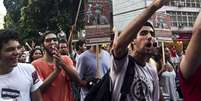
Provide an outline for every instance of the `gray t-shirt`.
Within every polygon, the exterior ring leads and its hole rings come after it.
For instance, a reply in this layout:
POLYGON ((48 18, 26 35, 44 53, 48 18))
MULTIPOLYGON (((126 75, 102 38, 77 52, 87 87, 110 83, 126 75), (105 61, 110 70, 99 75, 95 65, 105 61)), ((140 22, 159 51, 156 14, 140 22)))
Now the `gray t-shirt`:
MULTIPOLYGON (((80 76, 80 78, 86 80, 90 80, 94 78, 96 78, 96 54, 91 52, 92 51, 88 50, 86 51, 80 55, 80 56, 76 65, 76 67, 80 76)), ((99 55, 100 56, 99 59, 99 72, 101 77, 105 76, 104 75, 108 70, 110 66, 111 57, 109 53, 107 51, 103 50, 102 49, 99 55)), ((88 89, 84 88, 81 88, 81 93, 80 91, 81 97, 81 101, 83 101, 85 97, 88 92, 88 89)))
MULTIPOLYGON (((135 75, 133 79, 133 81, 130 88, 130 93, 128 94, 127 95, 126 101, 159 101, 159 81, 157 73, 150 64, 146 63, 146 65, 145 66, 141 66, 135 63, 135 75)), ((113 65, 111 70, 110 75, 112 79, 113 92, 112 97, 112 101, 119 101, 120 99, 121 94, 120 91, 123 83, 126 70, 128 66, 128 55, 119 60, 113 58, 113 65)))

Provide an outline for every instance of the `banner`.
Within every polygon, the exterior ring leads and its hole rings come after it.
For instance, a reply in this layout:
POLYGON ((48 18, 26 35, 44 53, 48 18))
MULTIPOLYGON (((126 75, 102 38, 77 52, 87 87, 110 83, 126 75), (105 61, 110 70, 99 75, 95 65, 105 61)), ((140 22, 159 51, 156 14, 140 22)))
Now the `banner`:
POLYGON ((111 32, 112 15, 112 8, 110 0, 87 0, 84 2, 85 18, 85 22, 86 40, 86 44, 92 44, 107 43, 111 42, 110 36, 112 31, 111 32))

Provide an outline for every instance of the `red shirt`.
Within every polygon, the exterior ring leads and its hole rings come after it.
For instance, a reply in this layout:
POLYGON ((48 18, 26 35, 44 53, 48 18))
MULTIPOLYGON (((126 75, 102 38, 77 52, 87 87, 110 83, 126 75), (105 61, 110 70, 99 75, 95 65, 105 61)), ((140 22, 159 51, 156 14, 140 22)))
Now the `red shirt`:
MULTIPOLYGON (((63 70, 58 75, 56 78, 50 85, 47 89, 42 92, 43 101, 74 101, 73 93, 72 92, 71 88, 71 84, 70 77, 69 79, 68 74, 67 76, 63 70)), ((32 62, 32 63, 36 69, 38 73, 42 80, 45 80, 53 71, 55 67, 55 64, 52 64, 48 63, 41 58, 42 59, 38 59, 32 62)), ((67 56, 63 56, 64 61, 68 64, 73 65, 73 63, 71 59, 67 56)))
POLYGON ((192 75, 188 81, 185 80, 180 70, 180 83, 184 98, 184 101, 201 101, 201 64, 198 69, 195 73, 196 74, 192 75))

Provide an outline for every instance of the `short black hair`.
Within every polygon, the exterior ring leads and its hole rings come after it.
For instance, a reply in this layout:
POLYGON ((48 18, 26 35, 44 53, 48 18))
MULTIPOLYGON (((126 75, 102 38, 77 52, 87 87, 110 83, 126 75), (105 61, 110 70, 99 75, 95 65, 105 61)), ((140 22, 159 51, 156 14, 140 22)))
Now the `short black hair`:
POLYGON ((43 56, 43 50, 40 48, 35 48, 30 51, 29 60, 30 64, 33 60, 33 57, 32 57, 35 51, 37 50, 41 51, 41 52, 43 56))
POLYGON ((81 46, 83 46, 84 43, 85 45, 85 40, 78 40, 75 44, 75 48, 77 52, 79 50, 81 46))
POLYGON ((11 40, 14 40, 19 41, 20 39, 19 38, 19 34, 15 31, 11 30, 7 30, 1 29, 0 32, 0 49, 2 49, 3 45, 4 44, 11 40))
POLYGON ((60 38, 59 43, 67 43, 67 40, 63 39, 61 39, 60 38))
POLYGON ((152 28, 154 32, 154 34, 151 36, 155 36, 155 29, 154 28, 150 21, 146 21, 148 22, 145 22, 143 26, 148 26, 152 28))

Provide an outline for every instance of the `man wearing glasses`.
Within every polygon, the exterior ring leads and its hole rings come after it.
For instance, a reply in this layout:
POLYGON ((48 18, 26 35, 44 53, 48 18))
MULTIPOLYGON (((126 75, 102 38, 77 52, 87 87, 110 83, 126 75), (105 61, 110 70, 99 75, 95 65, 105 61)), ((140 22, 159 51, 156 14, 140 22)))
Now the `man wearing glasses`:
POLYGON ((159 84, 157 72, 153 69, 152 70, 152 65, 148 64, 146 61, 153 53, 154 46, 155 46, 153 38, 154 36, 154 29, 152 25, 148 22, 147 21, 157 9, 161 8, 164 4, 168 2, 170 0, 153 0, 152 4, 146 8, 145 9, 136 19, 132 20, 129 24, 122 32, 118 38, 116 44, 113 49, 113 65, 111 69, 110 75, 112 79, 113 92, 112 97, 112 101, 159 101, 159 84), (122 92, 121 88, 124 84, 125 80, 124 76, 127 75, 126 72, 130 60, 133 60, 134 64, 132 69, 131 69, 134 73, 132 74, 133 76, 126 84, 130 84, 128 82, 131 82, 130 87, 127 92, 122 92), (134 45, 134 50, 132 54, 131 52, 131 59, 128 55, 128 51, 127 46, 132 42, 134 45))
POLYGON ((42 92, 43 101, 74 101, 74 97, 73 97, 70 83, 71 79, 76 81, 79 80, 80 80, 78 75, 73 66, 73 62, 68 60, 61 56, 58 50, 58 39, 55 33, 53 32, 46 32, 43 38, 43 44, 45 52, 44 56, 43 57, 32 62, 32 63, 35 67, 41 78, 44 82, 40 87, 40 89, 42 92))

